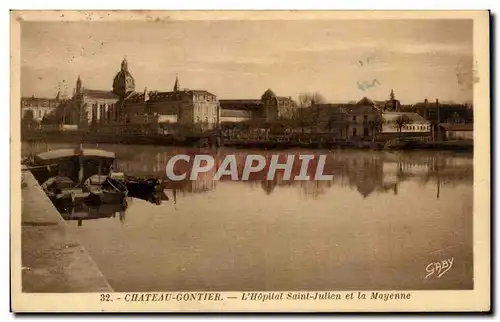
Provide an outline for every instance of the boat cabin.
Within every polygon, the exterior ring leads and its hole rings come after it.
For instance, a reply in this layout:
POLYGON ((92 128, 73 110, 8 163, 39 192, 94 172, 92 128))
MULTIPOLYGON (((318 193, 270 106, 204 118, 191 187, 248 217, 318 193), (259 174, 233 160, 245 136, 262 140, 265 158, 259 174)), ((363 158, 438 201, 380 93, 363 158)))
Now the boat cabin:
POLYGON ((76 182, 83 182, 88 178, 94 175, 108 175, 115 160, 115 155, 113 152, 96 149, 59 149, 40 153, 35 156, 33 162, 34 168, 32 172, 35 177, 39 182, 43 182, 52 177, 58 176, 67 177, 76 182))

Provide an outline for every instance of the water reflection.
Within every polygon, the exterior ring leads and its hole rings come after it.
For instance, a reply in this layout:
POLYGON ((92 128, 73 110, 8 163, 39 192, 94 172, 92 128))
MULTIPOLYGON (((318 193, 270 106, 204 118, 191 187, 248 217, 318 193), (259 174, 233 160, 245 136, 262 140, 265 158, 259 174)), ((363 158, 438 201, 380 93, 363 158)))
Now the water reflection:
MULTIPOLYGON (((304 197, 318 198, 333 186, 357 190, 365 199, 376 193, 390 193, 397 196, 401 186, 408 182, 416 182, 420 185, 436 190, 436 198, 439 198, 441 185, 449 185, 453 186, 462 184, 471 185, 473 181, 473 155, 464 155, 446 152, 375 152, 353 151, 319 151, 299 150, 282 152, 257 150, 253 151, 224 149, 214 150, 193 149, 178 147, 162 147, 115 145, 93 145, 88 146, 111 150, 116 153, 116 169, 131 175, 166 178, 165 168, 168 161, 174 154, 189 154, 192 160, 195 154, 208 154, 213 156, 219 166, 226 155, 234 154, 237 160, 239 177, 241 177, 247 154, 261 154, 269 162, 273 154, 280 154, 280 162, 284 162, 288 154, 295 154, 298 161, 298 154, 327 154, 324 174, 333 174, 333 181, 314 181, 317 158, 311 162, 307 174, 311 177, 311 181, 297 181, 292 178, 300 173, 300 163, 294 162, 291 180, 283 180, 283 171, 279 171, 273 180, 266 180, 267 169, 251 174, 248 181, 240 181, 240 184, 258 186, 265 191, 266 195, 272 195, 276 188, 294 187, 300 190, 304 197)), ((224 176, 218 181, 213 179, 215 169, 209 172, 201 173, 196 181, 187 179, 179 182, 166 182, 164 186, 166 195, 163 199, 168 201, 168 194, 173 195, 175 204, 177 197, 185 197, 192 194, 207 193, 216 189, 219 184, 232 179, 228 176, 224 176)), ((23 146, 23 154, 33 153, 70 146, 66 144, 46 144, 23 146)), ((176 173, 190 172, 193 163, 177 162, 175 169, 176 173)))
MULTIPOLYGON (((334 174, 331 181, 307 181, 285 180, 279 172, 273 180, 266 180, 265 171, 251 175, 249 181, 231 182, 226 176, 219 181, 213 180, 213 172, 200 175, 197 181, 167 182, 164 189, 169 200, 158 206, 139 200, 130 201, 127 209, 72 211, 83 215, 62 214, 67 218, 78 218, 86 229, 74 225, 74 230, 116 291, 217 291, 240 290, 244 291, 311 290, 344 290, 389 289, 393 290, 442 289, 473 289, 472 229, 473 225, 473 156, 453 153, 421 152, 403 153, 348 151, 296 151, 280 152, 283 160, 289 153, 328 154, 324 174, 334 174), (458 264, 441 278, 425 279, 425 267, 429 263, 453 257, 458 264), (84 221, 91 218, 99 219, 89 222, 84 221)), ((236 154, 240 175, 245 155, 259 153, 267 158, 278 152, 230 150, 208 151, 163 147, 101 145, 97 147, 115 152, 117 169, 132 175, 164 177, 164 169, 170 156, 180 153, 210 153, 220 161, 226 154, 236 154)), ((187 171, 191 165, 181 162, 187 171)), ((293 169, 293 174, 300 172, 299 167, 293 169)))
MULTIPOLYGON (((293 180, 294 176, 299 174, 300 165, 294 166, 290 180, 284 180, 282 171, 277 173, 274 180, 266 180, 267 168, 259 172, 251 174, 248 181, 239 181, 241 184, 259 186, 265 191, 266 195, 271 195, 276 188, 295 187, 301 190, 304 196, 317 198, 333 186, 337 186, 357 190, 365 199, 375 193, 390 193, 396 196, 401 186, 408 182, 415 182, 436 190, 436 198, 439 198, 440 185, 446 185, 473 184, 473 165, 471 156, 459 156, 451 154, 431 153, 418 154, 414 153, 344 152, 329 152, 325 166, 324 174, 333 174, 333 181, 320 181, 314 180, 315 164, 310 167, 308 173, 310 181, 293 180)), ((228 176, 224 176, 218 181, 213 179, 215 170, 205 173, 201 173, 195 182, 188 179, 178 182, 168 182, 164 185, 167 190, 180 191, 183 196, 196 193, 205 193, 216 189, 219 184, 232 179, 228 176)), ((153 162, 148 163, 144 153, 139 160, 118 159, 117 164, 121 171, 149 175, 164 176, 163 170, 168 160, 165 155, 158 153, 153 162), (161 160, 159 165, 154 162, 161 160)), ((236 152, 239 178, 241 177, 246 155, 250 153, 236 152)), ((190 173, 192 164, 178 163, 175 171, 190 173)), ((214 156, 219 164, 225 155, 235 152, 229 151, 214 156)), ((281 152, 281 159, 285 159, 289 153, 281 152)), ((269 160, 271 153, 260 153, 269 160)))
POLYGON ((127 206, 120 204, 105 204, 98 206, 92 206, 84 204, 80 204, 72 207, 65 207, 59 206, 57 208, 63 218, 67 221, 77 221, 77 226, 83 226, 83 222, 87 220, 95 220, 109 218, 117 218, 122 224, 125 220, 126 216, 126 212, 127 206))

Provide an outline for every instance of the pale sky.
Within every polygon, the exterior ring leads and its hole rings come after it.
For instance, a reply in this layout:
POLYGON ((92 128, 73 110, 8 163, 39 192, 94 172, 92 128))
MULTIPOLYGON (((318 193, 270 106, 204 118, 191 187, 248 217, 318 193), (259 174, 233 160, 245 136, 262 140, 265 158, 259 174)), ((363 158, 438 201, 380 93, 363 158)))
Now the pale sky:
POLYGON ((296 97, 303 92, 320 92, 328 100, 334 102, 358 100, 365 96, 375 100, 388 99, 390 90, 394 89, 397 98, 403 103, 413 103, 424 99, 457 102, 472 101, 472 91, 469 85, 473 63, 472 58, 473 49, 472 20, 349 20, 289 21, 192 21, 150 22, 23 22, 22 27, 21 57, 22 61, 21 88, 23 96, 55 97, 60 82, 62 92, 66 81, 68 96, 72 93, 78 74, 82 79, 84 88, 111 90, 113 78, 118 71, 123 57, 128 58, 129 70, 136 80, 136 91, 151 90, 171 90, 177 74, 182 88, 205 89, 215 94, 220 98, 258 98, 269 87, 278 95, 296 97), (363 91, 358 86, 363 80, 375 85, 363 91))

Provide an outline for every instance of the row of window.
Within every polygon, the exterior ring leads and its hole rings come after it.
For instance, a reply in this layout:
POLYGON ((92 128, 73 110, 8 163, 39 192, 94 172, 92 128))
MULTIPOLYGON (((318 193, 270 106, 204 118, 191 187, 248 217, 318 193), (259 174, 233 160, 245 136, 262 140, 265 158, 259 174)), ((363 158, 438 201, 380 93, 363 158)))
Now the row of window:
MULTIPOLYGON (((216 123, 217 121, 218 120, 214 117, 211 122, 209 121, 211 120, 207 117, 206 116, 203 122, 207 124, 209 123, 216 123)), ((196 118, 196 123, 201 123, 202 121, 202 120, 198 115, 196 118)))
MULTIPOLYGON (((195 108, 195 110, 198 114, 202 113, 202 106, 200 105, 196 105, 195 108)), ((209 115, 209 107, 208 105, 204 105, 204 113, 205 115, 209 115)), ((218 109, 214 108, 211 113, 212 115, 216 115, 217 114, 217 110, 218 109)))
POLYGON ((58 103, 59 102, 46 101, 42 101, 41 105, 40 102, 41 101, 26 101, 22 100, 21 102, 21 106, 24 107, 36 107, 40 106, 45 107, 57 107, 58 103))
POLYGON ((115 105, 113 104, 99 104, 95 103, 97 104, 92 104, 92 108, 95 108, 100 107, 98 108, 112 107, 115 105))
POLYGON ((429 126, 419 125, 406 125, 404 128, 411 130, 415 130, 428 131, 430 129, 429 126))
MULTIPOLYGON (((408 129, 414 131, 429 131, 429 126, 419 125, 408 125, 410 126, 406 126, 403 128, 408 129)), ((368 136, 369 134, 369 128, 366 128, 366 126, 363 130, 363 136, 368 136)), ((356 136, 358 135, 357 128, 352 128, 352 136, 356 136)))
POLYGON ((196 97, 195 95, 195 100, 200 101, 205 101, 212 102, 216 101, 216 97, 211 95, 197 95, 196 97))

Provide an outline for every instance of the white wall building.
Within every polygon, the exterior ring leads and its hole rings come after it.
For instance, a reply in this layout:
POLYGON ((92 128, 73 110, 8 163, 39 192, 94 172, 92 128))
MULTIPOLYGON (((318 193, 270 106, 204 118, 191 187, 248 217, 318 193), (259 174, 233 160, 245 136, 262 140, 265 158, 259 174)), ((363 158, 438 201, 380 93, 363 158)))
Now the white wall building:
POLYGON ((383 124, 382 122, 382 133, 400 133, 399 123, 399 119, 403 118, 408 120, 408 123, 403 124, 401 128, 401 133, 431 133, 431 123, 418 114, 417 113, 401 112, 383 112, 382 115, 383 124))

